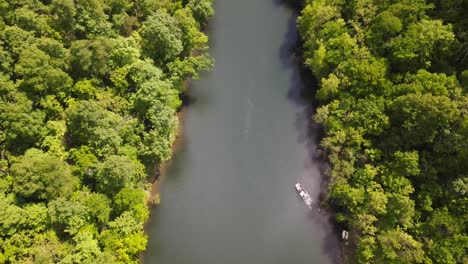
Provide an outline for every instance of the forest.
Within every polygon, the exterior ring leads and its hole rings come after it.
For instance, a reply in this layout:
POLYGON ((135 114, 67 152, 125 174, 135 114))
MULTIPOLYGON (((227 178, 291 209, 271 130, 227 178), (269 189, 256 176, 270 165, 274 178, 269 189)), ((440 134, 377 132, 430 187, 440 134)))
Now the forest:
POLYGON ((297 23, 300 32, 304 64, 313 74, 318 84, 315 96, 318 105, 313 118, 322 126, 325 135, 320 144, 330 164, 327 171, 330 181, 327 200, 336 213, 336 220, 342 228, 350 230, 349 246, 354 253, 347 255, 347 263, 468 263, 468 29, 468 0, 306 0, 297 23))
POLYGON ((197 78, 200 72, 211 69, 213 61, 207 54, 207 36, 201 31, 214 13, 211 0, 0 0, 0 263, 137 263, 141 252, 145 250, 148 241, 143 229, 148 216, 149 180, 154 179, 159 165, 170 158, 178 126, 177 112, 182 104, 180 97, 187 79, 197 78))

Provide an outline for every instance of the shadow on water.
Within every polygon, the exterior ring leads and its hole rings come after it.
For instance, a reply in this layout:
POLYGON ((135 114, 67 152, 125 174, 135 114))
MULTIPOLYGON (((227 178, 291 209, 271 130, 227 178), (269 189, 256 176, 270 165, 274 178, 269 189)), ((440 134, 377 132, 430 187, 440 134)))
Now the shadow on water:
POLYGON ((286 6, 297 13, 300 11, 303 5, 304 0, 272 0, 273 3, 277 6, 286 6))
MULTIPOLYGON (((284 37, 284 41, 280 48, 279 53, 282 65, 286 69, 292 69, 290 84, 287 95, 288 99, 296 105, 299 109, 296 115, 294 124, 298 133, 297 141, 305 146, 312 166, 318 166, 320 171, 324 172, 328 165, 320 151, 318 145, 323 135, 323 131, 319 125, 313 121, 312 117, 315 112, 314 98, 318 84, 317 81, 308 69, 302 64, 302 51, 296 25, 298 14, 302 6, 302 1, 296 0, 271 0, 276 6, 291 9, 294 13, 288 21, 288 29, 284 37)), ((337 225, 332 215, 326 211, 319 211, 315 209, 308 212, 308 218, 316 224, 322 227, 325 232, 323 251, 330 259, 334 263, 338 264, 343 262, 341 257, 337 225)), ((328 178, 321 173, 320 180, 320 197, 323 197, 328 185, 328 178)))

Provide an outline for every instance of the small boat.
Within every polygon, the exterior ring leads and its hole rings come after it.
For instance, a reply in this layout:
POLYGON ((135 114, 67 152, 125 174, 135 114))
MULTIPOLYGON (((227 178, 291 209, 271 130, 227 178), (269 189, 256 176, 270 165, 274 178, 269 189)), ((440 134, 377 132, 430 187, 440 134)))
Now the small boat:
POLYGON ((310 196, 306 190, 304 189, 300 183, 296 183, 295 186, 295 187, 297 191, 304 201, 309 208, 312 208, 312 200, 310 196))

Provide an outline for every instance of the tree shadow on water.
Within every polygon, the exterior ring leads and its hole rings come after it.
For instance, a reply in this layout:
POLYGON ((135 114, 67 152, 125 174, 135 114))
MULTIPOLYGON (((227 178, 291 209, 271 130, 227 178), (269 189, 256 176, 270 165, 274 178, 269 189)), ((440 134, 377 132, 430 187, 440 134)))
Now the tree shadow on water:
POLYGON ((297 14, 300 11, 304 3, 303 2, 305 1, 301 0, 272 0, 273 4, 276 6, 285 6, 289 9, 295 11, 297 14))
MULTIPOLYGON (((302 52, 301 45, 296 26, 297 17, 302 5, 302 1, 296 0, 272 0, 275 6, 287 8, 293 11, 288 23, 287 31, 284 36, 284 40, 278 53, 283 69, 291 71, 291 77, 287 97, 298 109, 295 116, 294 125, 298 134, 297 138, 297 142, 305 147, 307 154, 307 159, 304 169, 310 173, 309 178, 313 178, 315 170, 321 175, 309 180, 320 186, 318 196, 323 197, 326 191, 328 184, 328 179, 323 173, 328 165, 322 154, 318 147, 319 142, 323 136, 323 132, 320 126, 313 121, 312 117, 315 112, 314 96, 318 86, 318 82, 302 62, 302 52)), ((320 213, 316 208, 309 213, 308 217, 315 225, 319 227, 323 243, 322 251, 327 255, 331 263, 338 264, 343 262, 341 255, 340 244, 338 240, 338 228, 331 213, 323 210, 320 213)))

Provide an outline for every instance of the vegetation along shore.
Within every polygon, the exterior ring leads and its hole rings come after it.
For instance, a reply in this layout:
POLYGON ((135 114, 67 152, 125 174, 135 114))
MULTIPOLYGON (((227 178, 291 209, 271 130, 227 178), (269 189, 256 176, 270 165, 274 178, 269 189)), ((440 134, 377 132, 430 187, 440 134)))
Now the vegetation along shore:
POLYGON ((349 247, 353 247, 355 254, 348 256, 348 263, 468 263, 468 177, 468 39, 468 5, 465 1, 417 0, 377 1, 306 0, 297 23, 302 39, 305 65, 310 69, 320 84, 315 96, 319 105, 314 116, 315 121, 322 125, 325 133, 321 143, 331 167, 328 173, 330 180, 328 199, 337 212, 336 220, 351 231, 349 247))
POLYGON ((185 0, 181 1, 161 0, 49 0, 0 0, 0 239, 0 263, 137 263, 139 255, 146 248, 147 240, 143 227, 148 218, 148 182, 152 180, 160 165, 170 159, 178 125, 177 113, 181 107, 180 95, 183 91, 185 80, 198 77, 199 72, 211 69, 213 62, 207 54, 207 36, 200 30, 214 13, 211 0, 185 0))

